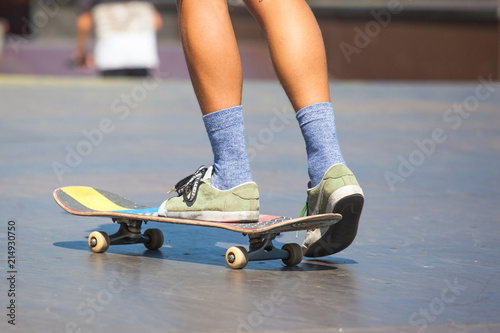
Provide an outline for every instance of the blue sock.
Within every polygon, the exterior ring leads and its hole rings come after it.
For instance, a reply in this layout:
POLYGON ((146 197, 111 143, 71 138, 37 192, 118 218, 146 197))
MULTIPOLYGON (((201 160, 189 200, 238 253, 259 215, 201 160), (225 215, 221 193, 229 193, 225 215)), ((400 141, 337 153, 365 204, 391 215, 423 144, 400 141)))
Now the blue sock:
POLYGON ((251 173, 246 146, 246 142, 244 132, 244 125, 242 107, 241 105, 214 112, 203 116, 205 127, 211 144, 214 157, 214 173, 212 177, 212 186, 221 190, 226 190, 246 182, 252 181, 251 173))
POLYGON ((296 117, 299 123, 306 145, 306 149, 308 161, 308 171, 311 182, 311 187, 318 185, 321 181, 324 174, 331 166, 338 163, 345 164, 339 145, 336 133, 333 107, 331 103, 325 102, 310 105, 298 111, 296 117))

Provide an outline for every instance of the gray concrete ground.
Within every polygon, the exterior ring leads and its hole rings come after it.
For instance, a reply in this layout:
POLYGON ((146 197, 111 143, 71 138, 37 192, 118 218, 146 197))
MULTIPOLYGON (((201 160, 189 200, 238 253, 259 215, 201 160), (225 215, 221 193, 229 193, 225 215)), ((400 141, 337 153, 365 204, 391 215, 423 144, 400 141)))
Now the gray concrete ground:
MULTIPOLYGON (((217 229, 149 223, 165 232, 165 246, 158 251, 148 251, 141 245, 111 247, 104 255, 89 252, 85 239, 92 230, 112 232, 117 228, 106 218, 78 217, 63 212, 52 199, 52 190, 64 185, 88 185, 112 191, 147 205, 158 205, 165 197, 165 192, 182 177, 212 160, 208 142, 189 81, 168 79, 146 81, 0 76, 0 250, 1 332, 353 332, 500 332, 499 188, 500 184, 500 85, 479 81, 459 84, 437 84, 338 82, 332 86, 338 132, 344 155, 365 190, 366 202, 357 239, 350 248, 329 257, 305 261, 296 268, 285 268, 280 261, 252 262, 243 270, 232 270, 225 266, 224 254, 229 245, 247 245, 245 236, 217 229)), ((245 121, 253 175, 260 187, 262 213, 297 216, 304 201, 307 178, 304 142, 285 96, 277 82, 251 81, 244 85, 245 121)), ((303 231, 297 237, 292 232, 280 236, 278 243, 303 241, 303 231)))

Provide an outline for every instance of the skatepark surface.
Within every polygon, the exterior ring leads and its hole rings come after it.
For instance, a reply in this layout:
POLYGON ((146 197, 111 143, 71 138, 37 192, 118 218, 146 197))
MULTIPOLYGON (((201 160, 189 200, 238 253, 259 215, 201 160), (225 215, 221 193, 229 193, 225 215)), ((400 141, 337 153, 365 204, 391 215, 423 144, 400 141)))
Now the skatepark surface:
MULTIPOLYGON (((328 257, 306 258, 298 267, 285 267, 280 260, 249 263, 243 271, 227 268, 224 258, 227 247, 247 244, 247 238, 227 230, 149 222, 147 227, 162 229, 166 239, 162 249, 150 252, 142 244, 113 246, 104 254, 91 253, 86 243, 90 231, 101 230, 112 234, 119 227, 106 218, 73 216, 65 212, 53 201, 52 191, 60 186, 78 185, 91 186, 114 192, 147 206, 157 206, 167 197, 166 193, 179 179, 212 162, 211 149, 189 80, 176 78, 106 80, 92 77, 65 77, 0 75, 0 287, 0 332, 451 332, 500 332, 500 295, 500 85, 484 77, 468 83, 334 81, 331 86, 338 134, 344 156, 364 190, 365 204, 357 238, 348 249, 328 257)), ((278 83, 273 80, 252 80, 244 83, 243 101, 248 149, 254 180, 259 184, 261 213, 298 216, 306 197, 307 169, 304 143, 291 107, 278 83)), ((305 232, 282 234, 275 243, 302 242, 305 232)))

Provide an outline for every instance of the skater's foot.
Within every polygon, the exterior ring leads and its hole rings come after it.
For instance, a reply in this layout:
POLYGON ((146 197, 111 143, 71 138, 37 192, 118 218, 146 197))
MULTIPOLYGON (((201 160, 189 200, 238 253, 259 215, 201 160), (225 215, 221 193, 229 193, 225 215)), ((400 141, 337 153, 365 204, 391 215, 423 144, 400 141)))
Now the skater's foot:
POLYGON ((348 247, 353 241, 356 235, 364 201, 363 192, 352 172, 344 164, 335 164, 326 171, 320 183, 316 186, 308 190, 307 214, 312 215, 326 213, 338 213, 343 216, 342 220, 329 228, 313 229, 307 231, 306 236, 302 246, 304 256, 311 257, 317 257, 329 255, 340 251, 348 247))
POLYGON ((178 182, 175 187, 178 196, 170 198, 163 202, 160 207, 158 213, 161 216, 190 219, 222 222, 245 221, 257 221, 259 217, 259 194, 256 182, 246 182, 227 190, 221 190, 217 189, 211 185, 211 180, 213 172, 213 167, 206 168, 202 166, 193 174, 178 182))

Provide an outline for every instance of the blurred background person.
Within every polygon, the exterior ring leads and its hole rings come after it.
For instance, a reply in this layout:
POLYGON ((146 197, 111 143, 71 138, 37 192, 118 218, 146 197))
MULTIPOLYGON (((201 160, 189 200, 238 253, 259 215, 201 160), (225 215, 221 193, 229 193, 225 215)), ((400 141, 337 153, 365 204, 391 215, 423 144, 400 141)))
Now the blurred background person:
POLYGON ((162 18, 151 2, 146 0, 79 0, 79 14, 77 20, 77 26, 76 47, 72 60, 75 65, 82 68, 91 69, 95 68, 103 76, 121 76, 142 77, 151 75, 151 70, 158 67, 159 63, 156 32, 162 27, 162 18), (87 43, 93 27, 95 34, 94 54, 87 52, 87 43))
POLYGON ((5 43, 5 37, 6 35, 9 31, 9 25, 7 20, 0 17, 0 61, 1 59, 5 43))

